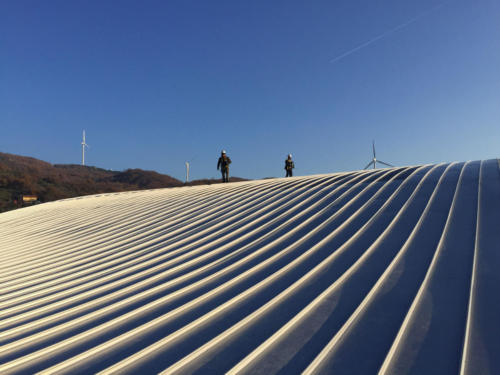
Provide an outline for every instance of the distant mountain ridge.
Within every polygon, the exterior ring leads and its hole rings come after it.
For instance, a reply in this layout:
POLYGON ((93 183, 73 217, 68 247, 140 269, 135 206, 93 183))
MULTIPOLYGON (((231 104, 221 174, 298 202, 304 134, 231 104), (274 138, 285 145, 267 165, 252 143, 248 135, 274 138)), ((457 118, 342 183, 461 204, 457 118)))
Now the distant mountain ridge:
MULTIPOLYGON (((112 171, 95 167, 70 164, 53 164, 30 157, 22 156, 0 152, 0 212, 16 208, 20 206, 19 202, 22 195, 36 195, 40 202, 46 202, 66 198, 92 194, 183 186, 183 182, 173 177, 155 172, 138 169, 128 169, 124 171, 112 171)), ((208 184, 219 180, 200 180, 191 182, 188 185, 208 184)), ((243 180, 238 177, 231 180, 243 180)))

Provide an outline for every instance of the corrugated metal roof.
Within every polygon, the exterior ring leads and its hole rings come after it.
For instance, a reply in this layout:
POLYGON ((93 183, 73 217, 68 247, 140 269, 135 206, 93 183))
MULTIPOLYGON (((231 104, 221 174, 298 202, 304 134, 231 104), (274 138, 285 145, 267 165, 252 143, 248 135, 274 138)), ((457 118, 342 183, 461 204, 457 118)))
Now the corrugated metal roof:
POLYGON ((0 214, 0 373, 144 373, 336 373, 441 373, 500 373, 500 271, 500 177, 498 160, 488 160, 258 181, 91 196, 54 202, 0 214))

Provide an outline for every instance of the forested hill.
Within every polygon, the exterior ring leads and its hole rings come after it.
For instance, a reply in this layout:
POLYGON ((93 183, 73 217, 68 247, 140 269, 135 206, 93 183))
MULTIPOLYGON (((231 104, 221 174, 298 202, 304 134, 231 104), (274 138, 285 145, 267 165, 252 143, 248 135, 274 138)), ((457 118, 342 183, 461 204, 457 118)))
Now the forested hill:
POLYGON ((55 165, 33 158, 4 153, 0 153, 0 212, 18 207, 14 201, 19 201, 22 195, 36 195, 40 202, 44 202, 84 195, 100 193, 183 186, 182 182, 170 176, 151 171, 146 171, 139 169, 129 169, 125 171, 114 171, 93 167, 77 165, 55 165))

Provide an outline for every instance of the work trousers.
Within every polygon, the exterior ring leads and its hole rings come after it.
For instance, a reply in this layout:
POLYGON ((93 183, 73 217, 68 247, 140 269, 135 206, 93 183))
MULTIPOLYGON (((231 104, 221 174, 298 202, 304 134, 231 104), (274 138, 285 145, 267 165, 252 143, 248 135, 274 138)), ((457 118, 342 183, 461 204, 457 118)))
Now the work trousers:
POLYGON ((229 182, 229 168, 221 168, 222 178, 222 182, 229 182))

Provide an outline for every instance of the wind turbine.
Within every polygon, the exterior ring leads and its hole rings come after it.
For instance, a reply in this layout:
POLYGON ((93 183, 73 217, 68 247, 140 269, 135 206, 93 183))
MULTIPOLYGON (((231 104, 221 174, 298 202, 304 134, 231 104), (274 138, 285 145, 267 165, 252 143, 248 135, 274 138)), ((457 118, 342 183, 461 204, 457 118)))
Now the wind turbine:
POLYGON ((373 158, 364 169, 366 169, 372 165, 373 165, 373 169, 376 169, 376 164, 377 162, 384 165, 391 167, 395 167, 394 166, 388 163, 376 159, 375 143, 372 140, 373 158))
POLYGON ((188 161, 185 162, 186 168, 186 183, 190 182, 189 181, 189 169, 190 165, 188 161))
POLYGON ((189 159, 189 160, 185 162, 186 170, 186 183, 190 182, 189 181, 190 164, 190 163, 196 159, 196 156, 193 157, 189 159))
POLYGON ((85 130, 83 130, 83 139, 81 143, 82 147, 82 166, 86 165, 85 164, 85 147, 89 148, 90 147, 87 143, 86 145, 85 134, 85 130))

